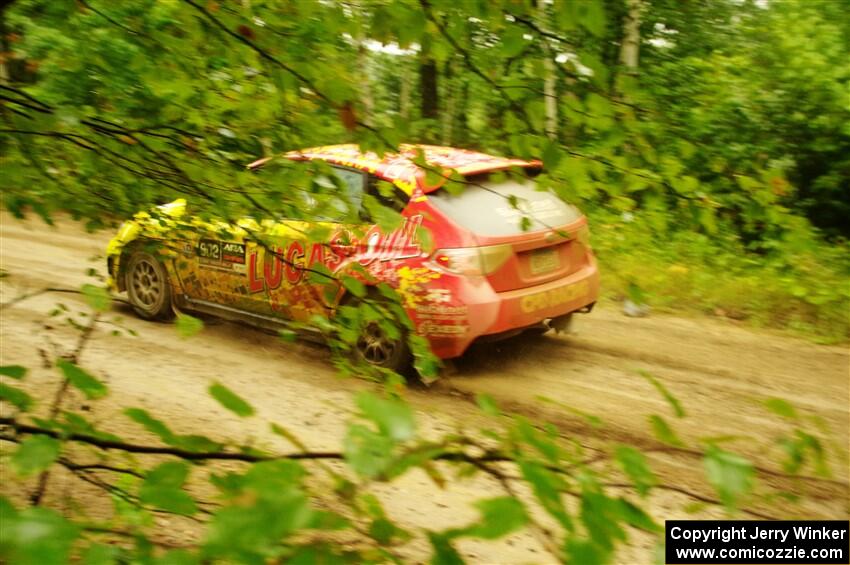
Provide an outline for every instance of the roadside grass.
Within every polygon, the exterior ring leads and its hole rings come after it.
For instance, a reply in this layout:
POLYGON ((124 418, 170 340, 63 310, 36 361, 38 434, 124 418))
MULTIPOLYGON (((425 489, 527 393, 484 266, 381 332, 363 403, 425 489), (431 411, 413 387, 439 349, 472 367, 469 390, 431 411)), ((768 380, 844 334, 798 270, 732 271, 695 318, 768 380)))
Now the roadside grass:
POLYGON ((656 311, 702 314, 739 320, 751 326, 782 329, 819 343, 830 344, 845 342, 850 338, 850 247, 846 244, 831 245, 806 238, 804 242, 790 240, 767 253, 749 253, 735 237, 716 235, 710 237, 702 233, 666 231, 660 236, 648 225, 637 220, 625 221, 620 217, 591 215, 591 241, 598 258, 602 275, 602 299, 608 301, 620 301, 636 293, 656 311))

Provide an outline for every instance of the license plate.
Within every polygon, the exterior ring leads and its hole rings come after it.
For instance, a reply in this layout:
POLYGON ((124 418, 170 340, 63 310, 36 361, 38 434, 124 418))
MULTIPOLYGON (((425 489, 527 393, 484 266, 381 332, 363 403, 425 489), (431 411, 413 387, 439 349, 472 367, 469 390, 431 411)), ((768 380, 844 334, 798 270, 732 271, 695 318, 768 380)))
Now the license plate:
POLYGON ((544 249, 533 251, 530 256, 530 270, 533 275, 538 275, 552 271, 560 267, 560 260, 556 249, 544 249))

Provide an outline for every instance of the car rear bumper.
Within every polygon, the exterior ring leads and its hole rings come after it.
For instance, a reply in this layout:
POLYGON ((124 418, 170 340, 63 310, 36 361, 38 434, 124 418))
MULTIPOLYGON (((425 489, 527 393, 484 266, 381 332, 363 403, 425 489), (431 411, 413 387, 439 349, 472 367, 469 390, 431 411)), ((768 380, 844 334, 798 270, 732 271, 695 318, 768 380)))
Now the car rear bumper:
POLYGON ((417 321, 420 334, 429 339, 433 353, 443 359, 461 356, 474 341, 503 334, 508 335, 513 331, 537 325, 546 320, 581 310, 596 302, 599 294, 599 274, 595 260, 589 255, 587 264, 579 270, 564 278, 531 287, 504 292, 495 292, 487 285, 475 285, 462 293, 464 306, 467 312, 465 323, 448 326, 438 326, 431 320, 417 321), (442 335, 451 333, 448 328, 454 328, 454 335, 442 335))

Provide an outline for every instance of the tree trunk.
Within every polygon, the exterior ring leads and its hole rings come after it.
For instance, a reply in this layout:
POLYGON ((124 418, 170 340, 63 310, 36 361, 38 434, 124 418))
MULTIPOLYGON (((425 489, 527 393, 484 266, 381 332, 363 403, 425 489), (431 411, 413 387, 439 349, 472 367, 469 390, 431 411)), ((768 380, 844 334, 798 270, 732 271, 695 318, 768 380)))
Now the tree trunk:
MULTIPOLYGON (((544 68, 544 95, 545 121, 545 133, 551 139, 557 139, 558 133, 557 88, 557 71, 555 66, 554 55, 545 37, 541 37, 544 68)), ((548 15, 546 11, 546 2, 539 2, 537 15, 538 25, 542 29, 548 29, 548 15)))
POLYGON ((461 77, 461 83, 459 97, 457 106, 459 111, 456 113, 457 117, 457 130, 454 137, 459 146, 466 147, 469 139, 468 108, 469 94, 469 82, 465 77, 461 77))
POLYGON ((412 79, 411 74, 411 69, 409 65, 405 64, 400 79, 401 83, 400 87, 399 104, 399 114, 402 119, 407 120, 410 118, 411 94, 411 83, 412 79))
POLYGON ((12 1, 0 3, 0 84, 9 84, 10 75, 7 64, 7 58, 11 53, 11 48, 9 44, 8 33, 6 26, 6 15, 5 11, 7 7, 11 5, 12 1))
POLYGON ((363 111, 362 122, 368 125, 373 125, 374 109, 374 102, 369 70, 369 55, 368 50, 365 44, 365 40, 361 33, 361 37, 358 41, 358 65, 360 72, 359 88, 360 92, 360 97, 363 111))
POLYGON ((555 63, 548 49, 545 55, 544 66, 545 75, 544 82, 545 109, 546 121, 545 127, 547 136, 551 139, 556 139, 558 134, 558 116, 557 107, 556 74, 555 63))
POLYGON ((627 0, 628 12, 624 21, 623 36, 620 53, 620 62, 627 70, 627 72, 637 72, 639 61, 640 31, 640 21, 644 5, 642 0, 627 0))
POLYGON ((442 116, 442 138, 441 140, 444 145, 449 145, 452 143, 454 119, 455 115, 457 90, 455 87, 455 81, 451 62, 446 64, 444 79, 444 89, 445 107, 442 116))
POLYGON ((420 77, 422 98, 421 101, 421 114, 422 118, 436 120, 438 117, 438 105, 439 101, 438 88, 438 71, 436 63, 432 58, 424 58, 420 64, 420 77))

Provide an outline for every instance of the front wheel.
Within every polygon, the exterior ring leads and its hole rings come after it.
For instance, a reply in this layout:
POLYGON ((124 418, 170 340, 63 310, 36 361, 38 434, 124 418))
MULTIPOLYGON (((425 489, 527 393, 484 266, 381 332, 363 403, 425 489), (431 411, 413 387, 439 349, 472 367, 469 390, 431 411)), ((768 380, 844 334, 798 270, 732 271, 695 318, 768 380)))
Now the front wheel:
POLYGON ((167 320, 173 316, 171 293, 167 272, 162 262, 152 255, 142 251, 135 251, 130 257, 125 272, 125 280, 129 301, 137 315, 148 320, 167 320))

